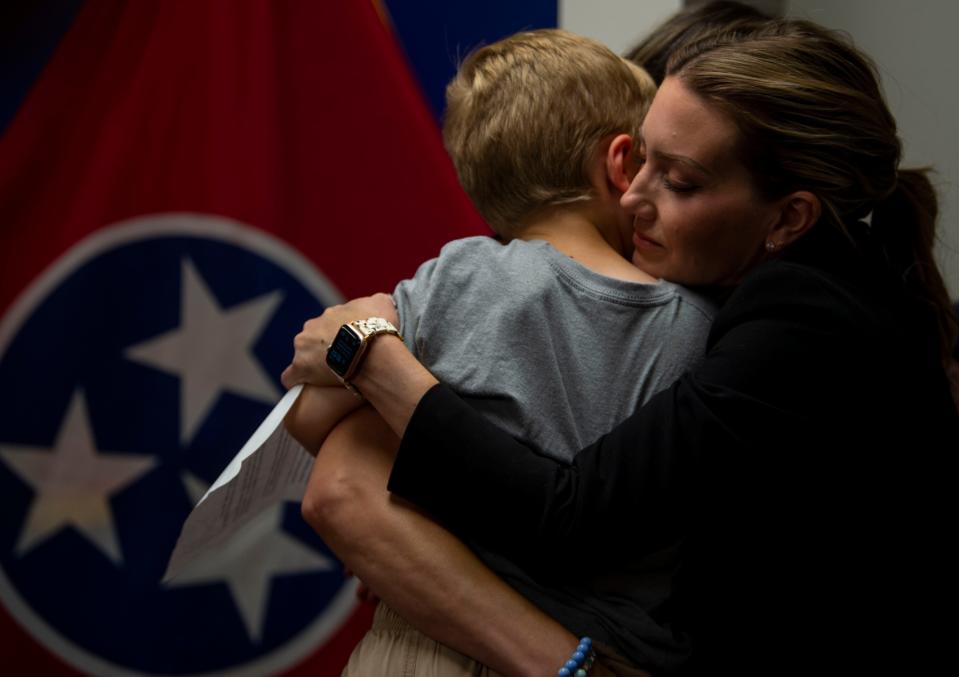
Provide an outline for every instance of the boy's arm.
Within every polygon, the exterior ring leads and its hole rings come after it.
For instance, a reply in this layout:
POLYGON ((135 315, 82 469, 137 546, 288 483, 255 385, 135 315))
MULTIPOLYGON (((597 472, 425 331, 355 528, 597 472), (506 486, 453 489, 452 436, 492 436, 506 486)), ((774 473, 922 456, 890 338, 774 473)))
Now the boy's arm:
POLYGON ((531 604, 488 569, 459 539, 409 504, 391 497, 385 487, 399 440, 373 409, 365 408, 344 420, 329 436, 315 462, 303 505, 304 517, 351 570, 410 623, 434 639, 505 674, 554 675, 577 644, 577 638, 531 604))
POLYGON ((326 437, 337 423, 362 405, 363 401, 341 386, 314 386, 306 384, 285 418, 284 423, 289 433, 308 451, 315 456, 326 437))

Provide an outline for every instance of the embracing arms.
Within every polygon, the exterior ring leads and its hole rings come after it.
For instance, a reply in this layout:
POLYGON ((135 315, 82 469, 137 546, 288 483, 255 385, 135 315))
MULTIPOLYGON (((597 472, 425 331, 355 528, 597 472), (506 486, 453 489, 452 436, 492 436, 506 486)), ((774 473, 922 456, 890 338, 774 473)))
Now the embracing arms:
MULTIPOLYGON (((535 542, 539 548, 560 554, 572 540, 589 539, 592 548, 652 547, 661 536, 681 527, 691 508, 719 492, 723 484, 744 486, 755 476, 772 488, 777 480, 792 481, 787 473, 812 466, 792 453, 803 449, 802 440, 821 442, 815 433, 846 414, 836 407, 866 393, 852 368, 863 364, 861 323, 868 320, 840 296, 842 289, 799 267, 781 267, 752 275, 716 319, 705 364, 659 394, 633 416, 565 464, 540 456, 496 428, 437 382, 394 337, 381 337, 372 346, 356 382, 396 434, 405 436, 390 484, 391 490, 489 543, 520 547, 535 542), (494 491, 495 495, 481 520, 471 507, 494 491), (623 545, 623 532, 641 534, 642 540, 623 545), (775 439, 780 454, 761 453, 775 439), (822 389, 825 378, 832 378, 832 388, 822 389)), ((321 346, 343 323, 361 317, 393 312, 389 298, 383 295, 331 309, 306 331, 321 346)), ((329 376, 310 372, 307 358, 286 371, 287 385, 329 376)))
MULTIPOLYGON (((464 514, 452 516, 451 525, 466 528, 473 535, 502 529, 505 537, 514 532, 520 535, 507 545, 527 548, 538 540, 533 532, 544 518, 544 507, 563 503, 565 497, 585 498, 585 503, 599 504, 628 495, 645 503, 643 524, 649 524, 649 534, 669 532, 675 513, 670 506, 679 504, 665 487, 684 461, 681 455, 647 455, 625 454, 633 448, 634 430, 632 426, 622 427, 593 446, 599 449, 617 449, 608 467, 598 464, 599 473, 583 478, 575 468, 532 453, 474 412, 443 387, 437 387, 437 380, 412 356, 400 340, 389 335, 375 338, 354 381, 397 436, 403 436, 416 408, 428 391, 425 408, 435 411, 430 402, 442 398, 458 403, 457 413, 438 422, 423 417, 414 434, 426 446, 415 453, 419 470, 408 470, 406 463, 398 463, 393 488, 404 491, 405 478, 420 474, 420 479, 408 483, 422 487, 430 485, 440 493, 455 494, 463 489, 471 499, 458 501, 464 514), (610 481, 623 472, 623 462, 635 465, 635 471, 622 476, 622 482, 634 481, 637 476, 646 478, 650 489, 641 491, 617 491, 621 484, 610 481), (470 462, 483 480, 464 488, 456 478, 470 473, 470 462), (487 492, 498 495, 505 490, 510 507, 497 507, 487 492), (440 452, 439 438, 444 435, 457 448, 446 455, 440 452), (445 480, 443 467, 453 473, 445 480), (475 505, 484 505, 484 511, 475 511, 475 505), (516 522, 530 527, 524 531, 516 522), (457 469, 448 464, 463 463, 457 469)), ((385 294, 329 309, 322 317, 310 321, 297 341, 296 359, 283 375, 286 386, 299 382, 328 383, 335 381, 321 359, 328 342, 344 322, 368 316, 381 316, 395 322, 395 310, 385 294)), ((424 508, 442 508, 443 498, 422 497, 424 508)), ((597 509, 618 512, 618 506, 606 505, 597 509)), ((655 442, 656 449, 668 447, 669 440, 655 442)), ((608 454, 591 453, 588 458, 611 458, 608 454)), ((625 514, 636 515, 631 506, 623 506, 625 514)), ((600 543, 595 532, 588 539, 594 544, 600 543)), ((557 522, 570 523, 563 515, 557 522)))

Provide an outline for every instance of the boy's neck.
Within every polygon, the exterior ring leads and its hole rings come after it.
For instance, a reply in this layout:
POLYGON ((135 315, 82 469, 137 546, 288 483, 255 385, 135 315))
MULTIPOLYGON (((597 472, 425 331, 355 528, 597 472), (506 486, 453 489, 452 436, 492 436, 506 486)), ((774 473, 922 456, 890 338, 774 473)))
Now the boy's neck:
POLYGON ((523 227, 517 238, 524 240, 542 240, 548 242, 552 247, 596 273, 613 278, 643 283, 654 283, 658 280, 637 268, 624 257, 625 253, 617 250, 614 245, 605 239, 602 231, 588 216, 578 211, 557 209, 523 227))

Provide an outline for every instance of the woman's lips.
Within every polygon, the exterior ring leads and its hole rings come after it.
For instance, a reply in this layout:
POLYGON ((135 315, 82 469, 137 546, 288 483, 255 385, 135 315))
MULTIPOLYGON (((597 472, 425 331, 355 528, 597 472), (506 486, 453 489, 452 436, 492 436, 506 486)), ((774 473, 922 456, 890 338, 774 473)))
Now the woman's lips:
POLYGON ((662 245, 655 241, 638 233, 634 233, 633 238, 633 243, 636 248, 645 250, 658 249, 663 249, 662 245))

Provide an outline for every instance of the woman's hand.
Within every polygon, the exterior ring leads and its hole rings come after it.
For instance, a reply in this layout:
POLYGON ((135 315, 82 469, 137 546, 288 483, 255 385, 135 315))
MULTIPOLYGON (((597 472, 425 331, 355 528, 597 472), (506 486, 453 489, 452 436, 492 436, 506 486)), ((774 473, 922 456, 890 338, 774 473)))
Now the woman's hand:
POLYGON ((391 296, 382 293, 367 297, 362 297, 343 304, 327 308, 321 316, 309 320, 304 324, 303 331, 294 338, 295 355, 292 362, 284 371, 281 377, 283 385, 288 388, 300 383, 308 383, 314 385, 339 385, 339 381, 326 364, 326 353, 330 344, 343 324, 372 317, 383 317, 395 325, 399 325, 399 318, 391 296))

